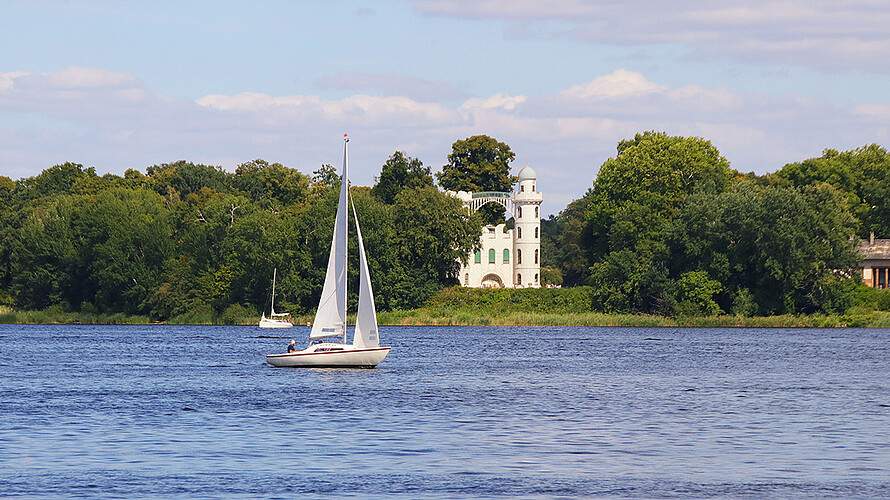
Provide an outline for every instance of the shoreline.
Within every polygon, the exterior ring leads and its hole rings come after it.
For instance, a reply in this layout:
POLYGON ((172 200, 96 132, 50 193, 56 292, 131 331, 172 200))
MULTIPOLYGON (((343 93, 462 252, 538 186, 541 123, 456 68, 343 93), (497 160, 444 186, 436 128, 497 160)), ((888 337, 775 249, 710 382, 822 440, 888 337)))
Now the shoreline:
MULTIPOLYGON (((890 328, 890 312, 868 311, 842 315, 830 315, 746 317, 726 315, 701 317, 668 317, 626 314, 607 314, 588 312, 556 314, 552 313, 514 312, 493 315, 463 310, 443 312, 424 309, 403 311, 387 311, 378 313, 379 326, 568 326, 613 327, 714 328, 890 328)), ((38 311, 7 311, 0 313, 0 324, 37 325, 203 325, 226 326, 256 326, 259 318, 219 318, 208 321, 151 321, 146 316, 129 316, 121 314, 103 315, 38 311)), ((314 318, 307 315, 293 317, 295 328, 305 325, 314 318)), ((354 316, 350 315, 350 322, 354 322, 354 316)))

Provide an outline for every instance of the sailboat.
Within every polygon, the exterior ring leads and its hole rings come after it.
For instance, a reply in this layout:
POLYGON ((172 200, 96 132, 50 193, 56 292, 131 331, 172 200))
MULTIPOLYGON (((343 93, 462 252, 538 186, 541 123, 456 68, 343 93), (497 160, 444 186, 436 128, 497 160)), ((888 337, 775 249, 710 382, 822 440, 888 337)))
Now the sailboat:
POLYGON ((347 343, 346 313, 347 309, 347 235, 349 203, 348 188, 348 137, 344 135, 344 157, 338 205, 326 275, 319 304, 309 336, 309 345, 302 351, 267 355, 266 362, 277 367, 328 367, 373 368, 387 356, 391 347, 380 347, 376 312, 366 255, 354 205, 352 211, 355 222, 359 254, 359 301, 352 343, 347 343))
POLYGON ((288 318, 291 314, 287 313, 276 313, 274 309, 275 285, 276 282, 277 268, 273 270, 273 278, 271 302, 271 310, 270 317, 266 318, 264 311, 259 323, 259 328, 291 328, 294 326, 288 318))

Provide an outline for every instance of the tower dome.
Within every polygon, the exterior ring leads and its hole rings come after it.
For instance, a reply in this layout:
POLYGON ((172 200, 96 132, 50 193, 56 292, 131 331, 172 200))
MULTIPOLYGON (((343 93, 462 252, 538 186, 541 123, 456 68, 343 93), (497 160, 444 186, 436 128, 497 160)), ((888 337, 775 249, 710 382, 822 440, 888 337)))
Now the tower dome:
POLYGON ((519 181, 530 180, 535 180, 537 176, 535 171, 531 167, 527 165, 521 169, 518 175, 519 181))

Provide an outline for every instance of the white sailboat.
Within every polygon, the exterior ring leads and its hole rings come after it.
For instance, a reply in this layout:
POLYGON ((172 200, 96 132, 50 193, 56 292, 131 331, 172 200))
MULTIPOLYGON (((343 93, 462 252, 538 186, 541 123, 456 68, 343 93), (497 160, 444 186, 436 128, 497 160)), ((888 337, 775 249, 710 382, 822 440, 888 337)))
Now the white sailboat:
POLYGON ((273 282, 271 300, 271 310, 270 317, 266 318, 264 311, 263 312, 259 324, 259 328, 291 328, 294 326, 288 318, 291 314, 287 313, 276 313, 274 309, 275 286, 277 273, 277 268, 273 270, 273 282))
POLYGON ((310 342, 307 348, 301 351, 267 355, 266 360, 269 364, 279 367, 350 367, 373 368, 385 358, 391 347, 380 347, 377 321, 372 289, 363 242, 354 205, 352 210, 355 221, 360 260, 358 309, 352 344, 347 342, 346 311, 348 204, 348 138, 344 137, 344 158, 340 192, 332 242, 325 280, 319 304, 309 337, 310 342))

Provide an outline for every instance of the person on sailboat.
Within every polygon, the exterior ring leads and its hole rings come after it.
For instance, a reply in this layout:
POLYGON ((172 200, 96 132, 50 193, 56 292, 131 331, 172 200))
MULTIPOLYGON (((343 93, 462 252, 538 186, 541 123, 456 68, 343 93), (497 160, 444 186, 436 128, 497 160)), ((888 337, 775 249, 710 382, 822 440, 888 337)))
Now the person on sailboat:
POLYGON ((297 350, 295 346, 295 340, 292 339, 289 344, 287 350, 288 353, 293 352, 294 352, 297 350))

